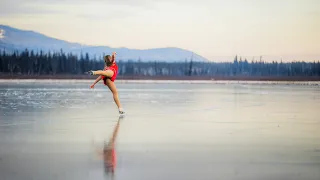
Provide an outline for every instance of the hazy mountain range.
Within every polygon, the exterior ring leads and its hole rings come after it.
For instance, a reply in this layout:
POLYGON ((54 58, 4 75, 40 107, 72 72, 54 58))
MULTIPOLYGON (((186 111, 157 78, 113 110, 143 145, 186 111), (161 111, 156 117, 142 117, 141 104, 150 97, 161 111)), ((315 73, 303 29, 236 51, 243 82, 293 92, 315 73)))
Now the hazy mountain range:
POLYGON ((164 61, 168 62, 189 60, 192 56, 194 61, 208 61, 203 57, 190 51, 178 48, 171 47, 165 48, 146 49, 142 50, 125 48, 112 48, 108 46, 93 46, 76 43, 69 42, 62 40, 50 37, 37 32, 24 30, 19 29, 4 25, 0 25, 0 49, 4 49, 7 51, 12 51, 16 50, 21 51, 26 49, 38 51, 42 50, 46 52, 60 51, 61 49, 65 52, 71 52, 75 54, 80 55, 82 51, 83 54, 88 53, 92 57, 96 56, 97 58, 105 54, 110 54, 115 50, 118 54, 118 59, 129 60, 129 59, 133 60, 150 61, 164 61))
MULTIPOLYGON (((81 52, 88 53, 91 58, 95 56, 98 58, 105 54, 110 54, 115 50, 118 54, 118 60, 129 60, 154 61, 176 62, 190 60, 192 56, 194 61, 208 61, 207 59, 197 54, 187 50, 173 47, 164 48, 144 49, 114 48, 107 46, 96 46, 86 45, 78 43, 74 43, 50 37, 37 32, 24 30, 19 29, 4 25, 0 25, 0 50, 4 49, 8 51, 18 50, 21 51, 26 49, 38 51, 43 50, 44 52, 53 51, 60 51, 61 49, 65 52, 71 52, 80 56, 81 52)), ((320 61, 320 54, 314 55, 262 55, 262 61, 272 62, 273 61, 279 61, 283 60, 284 62, 299 61, 320 61)), ((222 62, 232 62, 235 56, 234 54, 229 56, 217 56, 209 58, 211 61, 222 62)), ((259 61, 261 56, 239 55, 238 60, 242 59, 243 60, 247 59, 250 63, 252 60, 259 61)))

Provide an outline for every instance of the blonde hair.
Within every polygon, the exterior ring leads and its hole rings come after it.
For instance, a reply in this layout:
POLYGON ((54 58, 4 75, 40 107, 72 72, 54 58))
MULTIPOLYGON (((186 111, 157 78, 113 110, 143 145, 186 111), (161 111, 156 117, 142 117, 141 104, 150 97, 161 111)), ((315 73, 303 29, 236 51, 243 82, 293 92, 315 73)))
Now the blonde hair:
POLYGON ((113 64, 114 60, 115 59, 110 56, 110 55, 106 55, 105 57, 104 55, 104 61, 106 66, 109 66, 113 64), (111 59, 111 60, 110 61, 110 59, 111 59))

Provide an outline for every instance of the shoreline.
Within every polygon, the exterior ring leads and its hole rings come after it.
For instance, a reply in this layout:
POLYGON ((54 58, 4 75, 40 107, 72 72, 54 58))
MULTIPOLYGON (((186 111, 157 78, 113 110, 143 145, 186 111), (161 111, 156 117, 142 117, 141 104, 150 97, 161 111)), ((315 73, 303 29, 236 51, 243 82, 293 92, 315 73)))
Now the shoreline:
MULTIPOLYGON (((277 78, 264 77, 264 78, 259 77, 243 78, 229 78, 231 77, 220 78, 206 77, 208 78, 198 77, 191 78, 189 77, 128 77, 118 77, 115 82, 121 84, 144 84, 148 83, 155 84, 238 84, 247 85, 251 84, 266 85, 294 85, 311 86, 315 86, 320 87, 320 77, 315 77, 314 79, 306 78, 296 78, 298 77, 284 78, 286 77, 281 78, 277 77, 277 78)), ((87 83, 91 83, 97 78, 94 76, 64 76, 58 75, 60 76, 22 76, 8 77, 4 78, 0 76, 0 83, 38 83, 48 83, 52 84, 61 83, 78 83, 83 82, 87 83)))
MULTIPOLYGON (((236 76, 232 77, 230 76, 226 77, 222 76, 118 76, 117 79, 122 81, 131 80, 137 80, 160 81, 198 81, 272 81, 301 82, 320 81, 320 76, 301 77, 295 76, 290 77, 290 76, 285 77, 267 76, 236 76)), ((97 78, 97 76, 81 75, 0 75, 0 80, 93 80, 97 78)))

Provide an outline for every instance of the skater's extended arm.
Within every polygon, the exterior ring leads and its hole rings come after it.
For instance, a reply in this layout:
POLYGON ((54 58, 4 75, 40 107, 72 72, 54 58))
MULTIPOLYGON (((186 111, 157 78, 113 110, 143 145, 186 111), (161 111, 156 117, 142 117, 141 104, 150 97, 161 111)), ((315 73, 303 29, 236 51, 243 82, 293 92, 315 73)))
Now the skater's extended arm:
POLYGON ((97 83, 102 79, 102 76, 100 75, 91 86, 92 89, 95 85, 97 83))

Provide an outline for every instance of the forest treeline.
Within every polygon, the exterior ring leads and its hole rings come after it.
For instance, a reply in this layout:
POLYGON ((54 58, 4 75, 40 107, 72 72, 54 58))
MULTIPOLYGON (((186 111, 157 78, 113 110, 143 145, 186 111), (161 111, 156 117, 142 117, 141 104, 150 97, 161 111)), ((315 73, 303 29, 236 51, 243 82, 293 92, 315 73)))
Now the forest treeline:
MULTIPOLYGON (((305 76, 320 76, 320 61, 308 62, 291 62, 287 63, 279 62, 264 62, 260 60, 254 61, 243 60, 236 55, 233 62, 195 62, 189 59, 183 62, 163 62, 159 61, 147 62, 127 60, 118 60, 117 63, 119 66, 119 76, 132 76, 136 75, 141 76, 282 76, 305 76)), ((3 50, 0 55, 0 72, 4 74, 43 75, 70 75, 83 74, 85 71, 103 69, 104 65, 102 57, 94 58, 90 58, 87 52, 79 57, 73 54, 63 52, 63 51, 51 53, 45 53, 42 51, 37 52, 26 50, 23 52, 18 52, 8 53, 3 50)))

